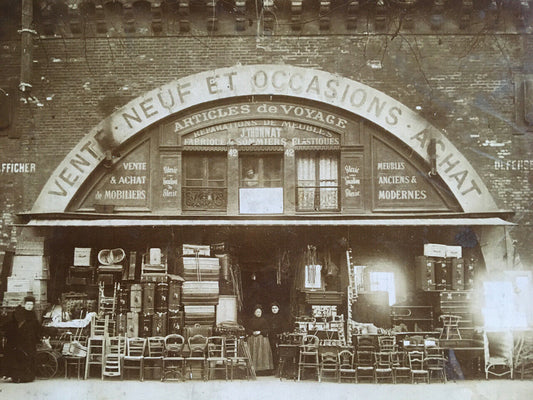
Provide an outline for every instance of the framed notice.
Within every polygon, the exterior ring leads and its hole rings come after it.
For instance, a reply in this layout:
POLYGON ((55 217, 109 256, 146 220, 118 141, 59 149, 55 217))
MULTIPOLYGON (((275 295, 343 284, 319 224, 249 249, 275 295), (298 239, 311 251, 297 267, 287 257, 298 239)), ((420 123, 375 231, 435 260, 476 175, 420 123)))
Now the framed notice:
POLYGON ((283 188, 241 188, 239 191, 240 214, 283 214, 283 188))

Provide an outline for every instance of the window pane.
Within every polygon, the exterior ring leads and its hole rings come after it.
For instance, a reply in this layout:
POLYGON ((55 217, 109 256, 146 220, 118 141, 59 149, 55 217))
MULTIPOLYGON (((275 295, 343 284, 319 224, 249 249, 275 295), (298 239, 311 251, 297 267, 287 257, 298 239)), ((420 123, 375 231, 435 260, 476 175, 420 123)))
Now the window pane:
POLYGON ((215 156, 208 159, 208 186, 219 186, 217 187, 225 186, 226 166, 226 158, 222 156, 215 156))

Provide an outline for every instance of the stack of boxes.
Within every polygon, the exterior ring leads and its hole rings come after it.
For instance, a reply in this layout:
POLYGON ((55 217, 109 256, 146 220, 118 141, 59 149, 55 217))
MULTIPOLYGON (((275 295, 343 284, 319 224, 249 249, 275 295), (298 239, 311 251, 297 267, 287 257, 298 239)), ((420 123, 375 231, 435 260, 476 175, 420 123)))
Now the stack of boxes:
POLYGON ((14 307, 22 303, 25 296, 32 295, 36 298, 36 309, 38 312, 47 307, 48 304, 47 287, 49 276, 49 259, 45 245, 45 237, 32 236, 28 238, 22 238, 17 245, 15 254, 13 258, 12 274, 8 277, 7 290, 4 295, 3 306, 8 307, 14 307))

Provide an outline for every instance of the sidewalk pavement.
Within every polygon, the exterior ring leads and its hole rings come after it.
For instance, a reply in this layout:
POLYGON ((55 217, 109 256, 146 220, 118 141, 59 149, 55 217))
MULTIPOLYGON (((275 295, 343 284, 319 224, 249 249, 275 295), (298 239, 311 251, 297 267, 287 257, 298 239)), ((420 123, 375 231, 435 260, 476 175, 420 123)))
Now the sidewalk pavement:
POLYGON ((18 384, 0 380, 0 400, 118 400, 122 399, 133 400, 139 399, 148 400, 178 399, 183 400, 215 400, 219 399, 244 400, 394 400, 526 400, 533 399, 533 381, 506 380, 468 381, 423 384, 364 384, 306 381, 297 382, 285 380, 281 382, 272 377, 260 377, 254 381, 228 381, 218 380, 206 382, 200 381, 172 382, 146 381, 142 382, 131 380, 118 381, 91 379, 87 380, 65 379, 38 380, 30 383, 18 384))

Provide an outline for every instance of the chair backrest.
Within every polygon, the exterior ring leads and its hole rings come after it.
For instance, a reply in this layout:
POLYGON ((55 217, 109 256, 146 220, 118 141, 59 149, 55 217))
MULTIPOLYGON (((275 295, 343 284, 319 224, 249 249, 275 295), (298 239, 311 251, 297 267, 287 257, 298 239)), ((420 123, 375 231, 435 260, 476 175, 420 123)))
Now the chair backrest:
POLYGON ((354 353, 349 350, 343 350, 338 353, 338 358, 339 368, 342 369, 352 369, 354 364, 354 353))
POLYGON ((225 354, 224 352, 225 348, 225 337, 221 336, 212 336, 208 337, 207 344, 207 358, 223 358, 225 354))
POLYGON ((462 318, 461 316, 454 315, 448 314, 444 314, 439 316, 439 319, 441 319, 443 323, 443 326, 452 327, 457 327, 459 322, 462 318))
POLYGON ((161 336, 153 336, 155 337, 151 337, 147 338, 148 352, 148 357, 162 357, 164 352, 165 344, 165 338, 161 336))
POLYGON ((164 354, 168 356, 181 356, 184 347, 185 341, 183 336, 178 334, 170 334, 164 337, 164 354))
POLYGON ((511 331, 489 331, 484 333, 484 346, 485 360, 487 361, 491 358, 497 357, 505 361, 504 365, 512 365, 513 361, 513 357, 514 343, 513 336, 511 331))
POLYGON ((318 351, 320 340, 317 336, 313 335, 305 335, 302 340, 302 351, 307 352, 311 352, 318 351))
POLYGON ((406 353, 405 351, 395 351, 391 353, 392 366, 397 367, 408 367, 409 365, 406 353))
POLYGON ((120 336, 114 336, 110 337, 106 337, 105 351, 106 355, 112 354, 115 355, 123 355, 125 354, 126 346, 126 342, 124 337, 120 336))
POLYGON ((189 354, 191 356, 205 356, 208 340, 208 338, 200 334, 195 335, 188 338, 189 354))
POLYGON ((424 353, 420 351, 411 351, 408 353, 409 365, 409 366, 412 371, 423 370, 424 370, 424 353))
POLYGON ((325 366, 337 366, 338 364, 338 360, 337 356, 338 355, 333 352, 324 352, 320 354, 320 360, 322 365, 325 366))
POLYGON ((424 352, 426 357, 434 356, 438 357, 443 356, 443 352, 444 350, 440 347, 440 343, 439 339, 435 338, 425 338, 424 341, 424 352))
POLYGON ((238 356, 238 341, 237 337, 233 336, 229 336, 225 338, 224 347, 225 345, 225 356, 230 358, 234 358, 238 356))
POLYGON ((392 352, 387 351, 385 352, 379 351, 381 352, 375 352, 374 354, 375 360, 375 364, 376 368, 391 368, 392 366, 392 352))
POLYGON ((381 352, 388 351, 390 352, 395 351, 396 347, 396 337, 394 336, 379 336, 378 338, 379 350, 381 352))
POLYGON ((127 338, 126 347, 126 355, 130 357, 137 357, 144 356, 147 340, 146 338, 139 338, 135 337, 137 338, 127 338))
POLYGON ((357 366, 360 367, 372 367, 374 363, 373 360, 373 353, 372 351, 368 351, 360 350, 361 351, 357 351, 357 366))

